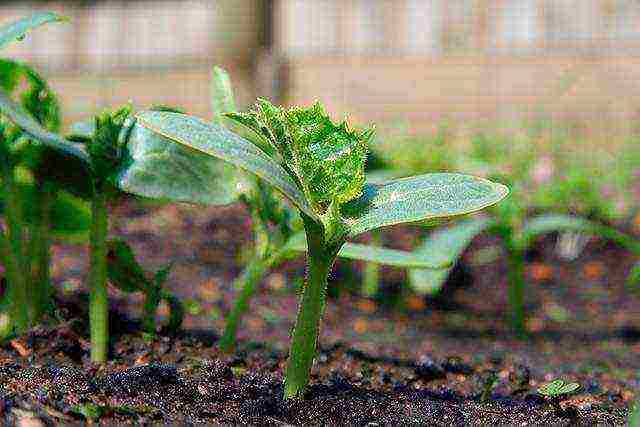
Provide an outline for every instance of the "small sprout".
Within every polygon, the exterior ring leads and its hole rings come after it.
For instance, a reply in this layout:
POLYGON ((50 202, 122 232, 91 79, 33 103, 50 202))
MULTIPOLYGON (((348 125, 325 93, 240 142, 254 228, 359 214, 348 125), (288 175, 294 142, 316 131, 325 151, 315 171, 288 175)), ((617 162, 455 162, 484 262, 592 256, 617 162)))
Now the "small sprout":
POLYGON ((482 392, 480 398, 482 402, 486 402, 490 400, 492 395, 493 390, 496 386, 498 384, 499 378, 495 370, 489 370, 483 374, 481 379, 482 381, 482 392))
POLYGON ((568 395, 576 391, 581 386, 577 383, 572 383, 566 382, 561 379, 557 379, 543 385, 537 389, 538 393, 546 397, 554 399, 559 397, 568 395))

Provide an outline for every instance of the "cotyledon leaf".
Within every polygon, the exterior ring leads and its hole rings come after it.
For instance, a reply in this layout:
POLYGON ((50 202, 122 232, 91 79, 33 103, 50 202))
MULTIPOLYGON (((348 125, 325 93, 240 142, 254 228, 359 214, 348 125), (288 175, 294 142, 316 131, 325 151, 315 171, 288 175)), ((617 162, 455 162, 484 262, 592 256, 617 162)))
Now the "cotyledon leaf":
POLYGON ((9 43, 25 36, 29 31, 47 23, 66 21, 66 18, 52 12, 40 12, 0 27, 0 50, 9 43))
MULTIPOLYGON (((427 258, 411 252, 355 243, 347 242, 338 253, 338 257, 354 260, 373 262, 380 264, 398 267, 411 268, 419 268, 439 271, 443 268, 446 272, 451 264, 449 260, 440 261, 427 258)), ((289 240, 286 245, 289 250, 300 252, 307 252, 307 247, 306 238, 304 233, 298 233, 289 240)))
POLYGON ((86 152, 58 135, 49 131, 44 128, 36 121, 19 105, 12 100, 4 91, 0 89, 0 112, 6 116, 27 133, 39 141, 53 148, 78 158, 88 165, 89 158, 86 152))
POLYGON ((303 212, 315 220, 320 221, 318 217, 311 208, 302 193, 293 180, 281 166, 253 144, 222 127, 208 123, 196 117, 173 113, 165 112, 144 111, 137 114, 137 124, 163 136, 179 144, 204 154, 218 158, 228 162, 257 176, 275 187, 297 207, 303 212))
MULTIPOLYGON (((462 220, 449 227, 442 227, 431 233, 414 251, 414 255, 437 262, 453 264, 476 236, 492 225, 495 221, 485 217, 478 217, 462 220)), ((439 292, 450 273, 451 268, 439 270, 415 269, 410 270, 408 278, 410 285, 418 294, 427 295, 433 295, 439 292)))
POLYGON ((182 202, 211 205, 222 205, 234 202, 238 193, 224 182, 225 174, 223 168, 226 164, 219 159, 175 142, 143 126, 135 125, 130 134, 127 145, 130 161, 125 161, 125 166, 119 173, 116 179, 118 187, 123 191, 146 197, 182 202))
POLYGON ((510 193, 506 186, 473 176, 451 173, 433 173, 395 180, 380 185, 367 184, 361 197, 343 206, 342 213, 350 229, 351 237, 379 227, 438 218, 447 218, 472 213, 497 203, 510 193))

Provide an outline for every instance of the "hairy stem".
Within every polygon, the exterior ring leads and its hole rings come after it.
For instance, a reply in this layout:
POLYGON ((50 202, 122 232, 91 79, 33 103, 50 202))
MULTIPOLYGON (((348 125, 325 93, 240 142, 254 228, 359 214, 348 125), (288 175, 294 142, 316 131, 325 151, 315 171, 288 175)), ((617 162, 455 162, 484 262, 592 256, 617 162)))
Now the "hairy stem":
POLYGON ((235 348, 237 331, 242 317, 249 307, 249 303, 266 271, 271 267, 272 262, 259 256, 254 256, 249 262, 240 276, 236 280, 234 284, 234 289, 240 289, 240 294, 237 298, 233 307, 226 320, 224 333, 219 342, 219 346, 222 351, 228 353, 235 348))
POLYGON ((106 241, 108 229, 108 223, 106 197, 102 189, 97 188, 92 200, 92 220, 90 242, 90 258, 91 262, 89 275, 90 297, 90 304, 89 308, 90 316, 91 348, 91 360, 96 363, 106 362, 108 350, 108 304, 107 281, 107 246, 106 241))
POLYGON ((324 241, 322 230, 318 230, 317 225, 311 224, 311 220, 305 218, 305 227, 307 234, 308 251, 307 262, 307 278, 300 302, 298 314, 293 334, 285 377, 284 394, 284 399, 301 398, 309 381, 310 371, 315 357, 321 319, 324 311, 326 297, 327 279, 338 252, 342 244, 327 245, 324 241))

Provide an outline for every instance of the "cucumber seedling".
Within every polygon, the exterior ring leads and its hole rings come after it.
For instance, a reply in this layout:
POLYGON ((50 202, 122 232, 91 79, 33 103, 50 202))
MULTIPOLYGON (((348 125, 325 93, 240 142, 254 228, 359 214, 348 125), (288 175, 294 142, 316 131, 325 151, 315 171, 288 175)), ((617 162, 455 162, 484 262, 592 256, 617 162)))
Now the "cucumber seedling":
MULTIPOLYGON (((222 127, 191 116, 167 112, 142 111, 136 114, 133 132, 126 145, 130 158, 129 167, 121 172, 119 183, 121 189, 161 196, 171 191, 183 199, 208 185, 215 185, 204 172, 214 167, 213 160, 222 160, 258 177, 261 181, 274 187, 297 209, 302 219, 307 245, 307 276, 293 333, 284 387, 284 398, 301 397, 307 384, 315 353, 322 315, 324 310, 328 275, 339 252, 349 238, 380 227, 435 218, 443 218, 471 213, 495 204, 508 194, 506 186, 471 176, 449 173, 426 174, 379 184, 367 184, 364 169, 369 142, 373 135, 373 129, 355 130, 345 122, 333 123, 319 103, 307 108, 298 107, 287 109, 275 106, 261 99, 250 113, 226 115, 254 132, 266 143, 259 146, 222 127), (151 133, 175 142, 151 147, 158 139, 137 137, 136 132, 151 133), (181 179, 189 174, 171 175, 180 167, 193 171, 194 182, 185 182, 181 179), (150 157, 154 158, 156 169, 140 168, 150 157), (183 162, 187 153, 192 159, 187 163, 183 162)), ((221 189, 211 188, 209 195, 221 189)))
MULTIPOLYGON (((231 352, 235 347, 237 333, 242 317, 247 310, 261 280, 273 268, 307 250, 306 241, 301 222, 295 208, 282 202, 282 198, 268 182, 210 155, 184 145, 173 143, 162 135, 142 126, 134 126, 129 141, 129 150, 132 160, 119 181, 123 189, 139 195, 167 200, 210 205, 222 205, 237 201, 244 205, 252 220, 252 241, 247 251, 248 255, 245 267, 234 283, 234 288, 238 290, 238 295, 226 319, 225 329, 217 345, 225 352, 231 352)), ((234 114, 236 107, 230 77, 223 69, 215 67, 212 74, 212 94, 213 124, 235 130, 245 136, 255 147, 274 156, 280 156, 258 128, 244 128, 242 115, 234 114)), ((433 265, 430 261, 407 252, 346 242, 337 255, 344 258, 371 261, 381 264, 407 267, 432 268, 443 268, 443 265, 433 265)), ((271 107, 263 102, 256 108, 267 109, 271 107)))

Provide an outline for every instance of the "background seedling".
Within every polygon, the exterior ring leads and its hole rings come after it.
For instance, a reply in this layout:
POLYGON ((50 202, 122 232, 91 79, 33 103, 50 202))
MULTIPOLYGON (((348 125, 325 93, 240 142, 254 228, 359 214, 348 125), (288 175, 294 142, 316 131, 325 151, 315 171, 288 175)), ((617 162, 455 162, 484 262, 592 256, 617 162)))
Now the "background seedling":
POLYGON ((184 309, 181 302, 174 295, 162 288, 171 272, 172 263, 167 265, 160 269, 152 276, 143 270, 136 260, 133 250, 127 243, 121 240, 110 240, 107 244, 108 249, 107 260, 108 281, 125 293, 141 292, 146 296, 143 308, 142 328, 145 332, 153 334, 157 333, 156 313, 161 301, 165 301, 171 310, 166 330, 171 333, 176 333, 181 327, 184 315, 184 309))
POLYGON ((561 399, 570 395, 580 388, 579 383, 570 383, 559 378, 543 385, 537 389, 537 393, 549 399, 556 409, 556 410, 561 411, 560 403, 561 399))
MULTIPOLYGON (((49 272, 51 242, 53 237, 80 238, 88 229, 89 219, 88 209, 77 197, 83 190, 77 179, 83 167, 64 151, 57 150, 61 143, 51 132, 59 131, 60 121, 60 110, 57 98, 40 75, 27 65, 8 59, 0 59, 0 110, 4 115, 0 116, 0 145, 2 169, 2 213, 6 221, 6 231, 0 236, 3 263, 6 269, 8 287, 5 297, 0 300, 0 305, 7 309, 10 320, 4 324, 0 337, 5 337, 14 332, 21 333, 38 321, 43 314, 51 308, 51 292, 49 272), (52 136, 48 141, 57 148, 43 144, 6 120, 5 116, 14 119, 18 117, 43 135, 52 136)), ((41 13, 0 28, 0 48, 24 36, 29 30, 45 23, 64 20, 57 15, 50 13, 41 13)), ((67 144, 72 152, 79 151, 67 144)))
MULTIPOLYGON (((170 164, 158 170, 176 169, 172 157, 191 153, 193 167, 219 158, 253 174, 277 189, 298 209, 304 225, 308 251, 308 274, 293 335, 289 360, 286 371, 285 398, 301 397, 308 382, 325 302, 327 277, 337 255, 347 239, 379 227, 408 222, 467 214, 494 204, 506 196, 508 190, 504 186, 469 176, 453 174, 430 174, 392 181, 383 185, 366 184, 364 169, 368 142, 373 134, 371 130, 356 131, 349 128, 346 123, 334 124, 319 104, 306 108, 282 109, 260 99, 254 111, 244 114, 231 114, 226 116, 258 133, 270 147, 267 151, 223 128, 193 117, 172 113, 147 111, 136 114, 136 130, 168 138, 176 143, 163 149, 172 153, 164 158, 170 164)), ((182 183, 182 176, 166 176, 153 180, 139 168, 146 163, 145 152, 150 141, 134 131, 128 142, 128 150, 132 159, 130 166, 120 174, 120 188, 158 196, 159 183, 171 182, 170 192, 183 186, 182 200, 196 188, 202 188, 202 182, 182 183)))

